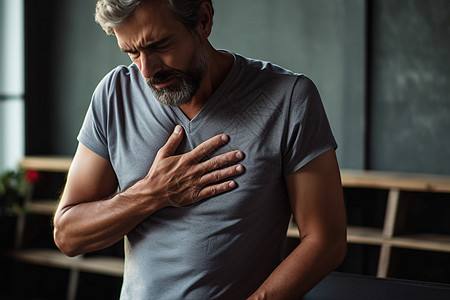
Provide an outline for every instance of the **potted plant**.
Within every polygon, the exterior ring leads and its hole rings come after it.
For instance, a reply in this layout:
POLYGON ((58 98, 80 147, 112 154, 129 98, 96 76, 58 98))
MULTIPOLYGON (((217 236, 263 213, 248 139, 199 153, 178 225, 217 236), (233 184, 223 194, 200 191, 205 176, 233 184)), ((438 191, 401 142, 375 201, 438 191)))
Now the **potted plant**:
POLYGON ((10 170, 0 173, 0 239, 5 248, 1 249, 0 250, 5 250, 6 246, 12 245, 12 241, 14 237, 15 228, 17 221, 17 217, 25 215, 26 211, 25 202, 26 198, 31 192, 34 183, 38 180, 39 175, 38 171, 18 169, 20 170, 10 170))

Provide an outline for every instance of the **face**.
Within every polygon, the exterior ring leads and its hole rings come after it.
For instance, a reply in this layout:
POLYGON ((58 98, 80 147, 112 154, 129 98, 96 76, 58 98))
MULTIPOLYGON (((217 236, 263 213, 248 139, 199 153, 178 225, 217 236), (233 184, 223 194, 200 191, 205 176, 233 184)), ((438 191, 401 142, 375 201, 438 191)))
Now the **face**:
POLYGON ((188 69, 184 71, 168 67, 168 69, 157 72, 152 78, 146 78, 146 82, 153 92, 154 96, 162 103, 169 106, 179 106, 189 102, 197 91, 200 86, 202 80, 206 74, 208 63, 207 53, 200 47, 198 47, 196 53, 193 54, 189 61, 188 69), (172 84, 164 84, 167 82, 172 82, 172 84))
POLYGON ((115 29, 115 33, 120 48, 129 55, 133 62, 137 65, 156 98, 165 105, 178 106, 188 103, 192 98, 200 86, 202 80, 206 74, 208 67, 208 53, 202 42, 200 35, 187 29, 173 14, 171 9, 165 1, 148 1, 142 3, 129 18, 115 29))

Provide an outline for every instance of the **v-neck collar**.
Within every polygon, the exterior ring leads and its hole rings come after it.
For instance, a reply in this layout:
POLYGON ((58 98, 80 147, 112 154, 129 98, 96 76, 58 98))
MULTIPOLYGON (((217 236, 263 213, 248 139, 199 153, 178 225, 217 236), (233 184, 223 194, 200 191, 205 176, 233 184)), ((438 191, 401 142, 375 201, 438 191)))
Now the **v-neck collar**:
POLYGON ((224 50, 220 50, 226 52, 232 55, 234 60, 233 64, 230 70, 224 80, 208 100, 199 112, 191 119, 188 118, 179 107, 170 107, 177 117, 177 118, 188 133, 194 133, 196 129, 202 126, 208 119, 210 113, 227 93, 227 89, 231 87, 236 77, 239 70, 237 58, 234 53, 224 50))

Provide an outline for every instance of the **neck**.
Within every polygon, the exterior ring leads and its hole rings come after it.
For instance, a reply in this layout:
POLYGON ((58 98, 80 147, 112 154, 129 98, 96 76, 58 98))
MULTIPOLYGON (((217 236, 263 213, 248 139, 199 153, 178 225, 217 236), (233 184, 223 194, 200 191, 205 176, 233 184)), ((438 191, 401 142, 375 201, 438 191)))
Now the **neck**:
POLYGON ((199 88, 190 102, 179 107, 189 119, 193 119, 200 111, 216 90, 221 85, 233 64, 233 57, 228 53, 217 51, 208 43, 209 63, 207 72, 201 83, 199 88))

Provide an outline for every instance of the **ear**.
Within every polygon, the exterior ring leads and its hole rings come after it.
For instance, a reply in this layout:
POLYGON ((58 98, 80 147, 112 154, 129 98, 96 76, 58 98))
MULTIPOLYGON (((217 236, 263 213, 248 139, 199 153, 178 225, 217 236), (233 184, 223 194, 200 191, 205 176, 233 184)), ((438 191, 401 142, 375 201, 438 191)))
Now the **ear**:
POLYGON ((197 30, 200 35, 201 36, 206 39, 208 38, 211 33, 212 29, 213 21, 213 15, 211 3, 208 2, 208 1, 204 1, 200 4, 199 19, 197 26, 197 30))

